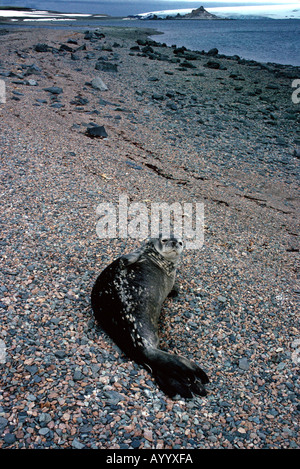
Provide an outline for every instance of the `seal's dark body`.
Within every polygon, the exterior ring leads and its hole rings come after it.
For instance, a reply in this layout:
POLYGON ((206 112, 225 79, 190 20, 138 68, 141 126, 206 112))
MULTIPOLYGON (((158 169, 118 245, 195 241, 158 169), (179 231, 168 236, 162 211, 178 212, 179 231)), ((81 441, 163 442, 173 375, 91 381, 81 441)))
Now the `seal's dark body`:
POLYGON ((150 256, 145 253, 132 263, 124 256, 118 258, 103 271, 97 279, 92 290, 91 301, 96 320, 115 342, 129 357, 149 370, 150 369, 157 382, 166 394, 173 396, 177 393, 185 397, 192 397, 193 393, 202 395, 206 394, 203 384, 209 381, 207 376, 198 366, 182 357, 168 353, 158 349, 158 321, 163 302, 172 291, 175 279, 175 268, 168 271, 153 261, 150 256))

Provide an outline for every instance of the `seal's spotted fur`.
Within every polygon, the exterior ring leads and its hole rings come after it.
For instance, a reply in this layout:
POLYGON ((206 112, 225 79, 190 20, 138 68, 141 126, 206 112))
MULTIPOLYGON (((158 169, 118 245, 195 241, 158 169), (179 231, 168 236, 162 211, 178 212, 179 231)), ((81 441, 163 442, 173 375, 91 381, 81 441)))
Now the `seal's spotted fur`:
POLYGON ((158 348, 158 320, 163 302, 172 292, 174 285, 177 263, 182 251, 182 241, 175 238, 164 238, 160 237, 149 240, 141 249, 125 255, 117 259, 104 270, 97 279, 92 290, 91 301, 96 320, 126 354, 135 361, 151 371, 162 390, 171 397, 178 394, 184 397, 190 397, 194 394, 206 395, 204 384, 209 382, 205 372, 194 363, 180 356, 164 352, 158 348))

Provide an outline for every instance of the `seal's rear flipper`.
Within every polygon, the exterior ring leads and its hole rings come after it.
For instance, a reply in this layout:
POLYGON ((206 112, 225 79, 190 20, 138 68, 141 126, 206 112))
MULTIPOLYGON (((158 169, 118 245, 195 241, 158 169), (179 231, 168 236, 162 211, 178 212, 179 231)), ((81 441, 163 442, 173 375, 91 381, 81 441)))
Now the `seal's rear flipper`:
POLYGON ((158 349, 148 348, 145 354, 146 356, 145 364, 151 367, 152 373, 159 386, 169 397, 173 397, 177 394, 183 397, 190 398, 195 394, 202 396, 205 396, 207 393, 204 385, 209 382, 209 380, 205 372, 194 363, 180 356, 167 353, 158 349))

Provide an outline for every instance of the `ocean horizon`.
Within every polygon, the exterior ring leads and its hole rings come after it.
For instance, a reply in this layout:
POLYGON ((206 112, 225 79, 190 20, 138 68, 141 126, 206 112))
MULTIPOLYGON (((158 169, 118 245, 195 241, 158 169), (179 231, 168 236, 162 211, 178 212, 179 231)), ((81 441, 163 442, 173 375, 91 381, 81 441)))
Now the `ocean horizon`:
POLYGON ((188 49, 208 51, 213 48, 217 48, 220 54, 231 56, 238 55, 243 59, 261 62, 268 62, 286 65, 300 66, 300 20, 296 19, 281 20, 261 19, 249 19, 221 21, 203 20, 169 20, 127 19, 93 18, 87 14, 70 17, 71 13, 64 14, 59 18, 49 18, 44 9, 44 15, 22 20, 22 16, 8 24, 14 27, 31 27, 70 28, 94 28, 104 26, 150 28, 156 30, 160 33, 157 40, 168 45, 184 46, 188 49))
MULTIPOLYGON (((98 0, 89 0, 85 1, 75 0, 10 0, 9 6, 33 8, 43 10, 59 11, 65 13, 104 14, 112 16, 126 16, 131 15, 146 14, 150 12, 161 13, 168 11, 173 10, 174 14, 183 10, 191 11, 203 5, 206 10, 221 17, 233 18, 246 17, 251 15, 252 19, 255 17, 262 16, 275 19, 300 18, 300 6, 299 2, 293 1, 282 2, 282 4, 266 5, 262 4, 256 5, 241 5, 229 2, 222 7, 219 2, 212 2, 208 3, 204 0, 203 2, 190 1, 154 0, 147 1, 127 0, 122 1, 98 0)), ((5 1, 1 2, 4 6, 8 6, 5 1)))

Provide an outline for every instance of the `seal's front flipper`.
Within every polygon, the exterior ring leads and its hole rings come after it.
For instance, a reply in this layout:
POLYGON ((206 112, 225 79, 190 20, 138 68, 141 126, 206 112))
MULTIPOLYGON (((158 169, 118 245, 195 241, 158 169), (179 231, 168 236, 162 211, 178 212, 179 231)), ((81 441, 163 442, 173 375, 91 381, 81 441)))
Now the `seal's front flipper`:
POLYGON ((168 295, 168 297, 172 297, 170 298, 177 297, 179 295, 180 291, 178 284, 175 283, 172 289, 168 295))
POLYGON ((127 254, 121 256, 120 258, 120 262, 124 267, 125 268, 141 260, 141 257, 145 249, 143 248, 145 247, 141 247, 141 248, 127 254))

